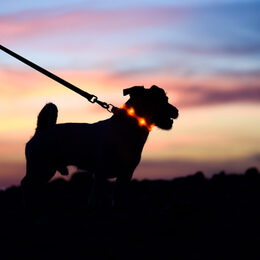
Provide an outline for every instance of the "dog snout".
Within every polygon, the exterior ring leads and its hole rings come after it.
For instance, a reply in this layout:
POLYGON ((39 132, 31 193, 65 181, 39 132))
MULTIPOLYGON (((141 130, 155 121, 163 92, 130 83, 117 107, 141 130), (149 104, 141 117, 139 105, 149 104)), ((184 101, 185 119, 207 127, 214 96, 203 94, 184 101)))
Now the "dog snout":
POLYGON ((177 108, 172 105, 170 105, 171 109, 170 110, 170 117, 174 119, 177 119, 179 115, 179 112, 177 108))

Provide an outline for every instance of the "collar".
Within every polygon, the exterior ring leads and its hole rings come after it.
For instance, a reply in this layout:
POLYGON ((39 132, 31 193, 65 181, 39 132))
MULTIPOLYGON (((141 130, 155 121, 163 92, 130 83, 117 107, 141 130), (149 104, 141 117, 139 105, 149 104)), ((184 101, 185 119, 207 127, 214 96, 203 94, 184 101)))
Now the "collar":
POLYGON ((144 127, 150 132, 155 125, 154 123, 150 124, 146 121, 149 121, 147 120, 143 117, 139 117, 135 112, 134 108, 133 107, 129 107, 125 104, 123 104, 120 108, 126 111, 127 115, 136 119, 138 123, 138 124, 140 127, 144 127))

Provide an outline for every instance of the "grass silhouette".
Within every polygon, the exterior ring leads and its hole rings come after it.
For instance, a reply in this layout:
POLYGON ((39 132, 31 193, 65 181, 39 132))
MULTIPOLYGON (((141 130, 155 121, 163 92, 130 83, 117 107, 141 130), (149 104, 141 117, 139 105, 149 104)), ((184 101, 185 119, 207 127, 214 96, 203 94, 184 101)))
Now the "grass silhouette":
MULTIPOLYGON (((223 172, 216 174, 210 179, 206 179, 201 171, 188 177, 176 178, 171 181, 159 180, 155 181, 145 180, 141 181, 133 180, 130 185, 129 198, 129 204, 123 209, 108 208, 97 211, 89 209, 87 203, 91 187, 91 176, 83 172, 75 173, 69 181, 62 179, 56 179, 46 185, 45 194, 41 210, 38 214, 34 215, 24 211, 21 202, 21 188, 14 186, 0 192, 0 246, 2 259, 10 259, 16 257, 33 257, 37 259, 53 259, 57 258, 74 259, 226 259, 259 259, 258 247, 260 240, 260 227, 259 223, 260 211, 259 205, 260 197, 260 174, 256 168, 250 168, 243 174, 227 174, 223 172)), ((112 193, 114 182, 108 182, 106 187, 108 196, 112 193)))

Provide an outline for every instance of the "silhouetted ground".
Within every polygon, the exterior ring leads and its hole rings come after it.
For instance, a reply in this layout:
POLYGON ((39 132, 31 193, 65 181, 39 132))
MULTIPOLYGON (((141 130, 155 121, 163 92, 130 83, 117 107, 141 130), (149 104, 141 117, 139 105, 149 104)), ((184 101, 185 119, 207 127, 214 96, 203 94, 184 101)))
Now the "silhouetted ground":
MULTIPOLYGON (((228 174, 222 173, 214 175, 211 179, 205 179, 203 173, 199 172, 194 175, 169 181, 132 181, 130 188, 131 203, 126 208, 121 210, 110 208, 98 211, 90 210, 87 203, 91 180, 87 173, 75 173, 69 182, 58 178, 46 186, 46 198, 39 214, 34 216, 24 212, 21 203, 21 194, 20 187, 12 187, 0 192, 0 259, 13 259, 24 257, 38 259, 175 259, 260 259, 260 203, 260 176, 257 169, 251 167, 244 175, 228 174)), ((107 190, 110 194, 114 183, 108 183, 107 190)))

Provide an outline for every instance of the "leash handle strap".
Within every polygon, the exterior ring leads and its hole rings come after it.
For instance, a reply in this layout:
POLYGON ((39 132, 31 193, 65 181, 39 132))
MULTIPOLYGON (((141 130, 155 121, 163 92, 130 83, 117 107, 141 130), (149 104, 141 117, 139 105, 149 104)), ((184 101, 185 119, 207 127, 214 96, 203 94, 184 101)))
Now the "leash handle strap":
POLYGON ((89 102, 93 103, 97 102, 98 98, 94 95, 92 95, 82 90, 68 82, 50 72, 34 63, 28 60, 17 54, 5 47, 1 45, 0 44, 0 49, 17 59, 31 67, 47 76, 52 79, 56 81, 75 92, 86 98, 89 102))

